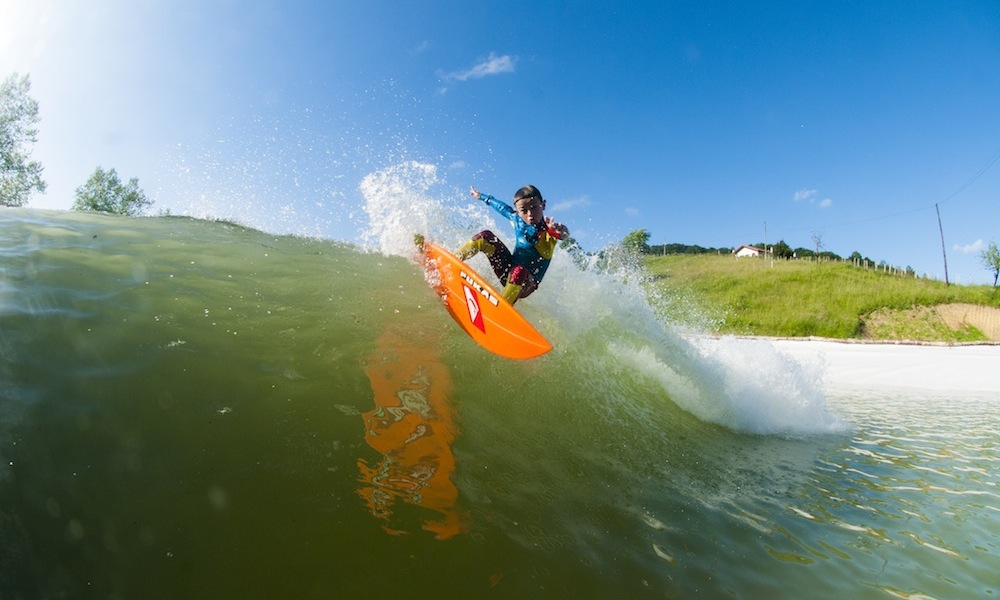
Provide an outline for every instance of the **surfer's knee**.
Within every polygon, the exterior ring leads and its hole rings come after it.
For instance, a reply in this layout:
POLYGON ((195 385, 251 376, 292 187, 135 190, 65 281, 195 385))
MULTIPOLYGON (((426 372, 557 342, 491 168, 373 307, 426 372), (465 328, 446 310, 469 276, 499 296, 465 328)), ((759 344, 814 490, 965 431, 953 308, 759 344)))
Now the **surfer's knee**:
POLYGON ((472 236, 472 241, 491 248, 495 248, 499 244, 499 239, 491 230, 484 230, 472 236))
POLYGON ((516 265, 510 270, 507 281, 520 285, 525 285, 530 277, 530 272, 521 265, 516 265))
POLYGON ((537 289, 537 282, 528 269, 521 265, 517 265, 511 269, 508 278, 508 282, 521 287, 518 298, 525 298, 537 289))
POLYGON ((474 235, 467 243, 462 246, 456 254, 463 260, 466 260, 479 252, 481 252, 488 256, 492 256, 496 249, 498 239, 490 230, 485 230, 474 235))

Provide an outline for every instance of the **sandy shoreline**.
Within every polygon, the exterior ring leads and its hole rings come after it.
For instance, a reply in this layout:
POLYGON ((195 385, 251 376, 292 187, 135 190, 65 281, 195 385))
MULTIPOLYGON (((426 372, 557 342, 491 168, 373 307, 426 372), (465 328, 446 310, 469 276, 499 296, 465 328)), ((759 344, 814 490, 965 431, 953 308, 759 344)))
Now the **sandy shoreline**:
POLYGON ((886 390, 907 390, 938 394, 965 394, 986 395, 995 394, 1000 400, 1000 344, 951 344, 882 343, 807 339, 767 339, 776 349, 802 363, 821 366, 823 385, 830 390, 886 390))

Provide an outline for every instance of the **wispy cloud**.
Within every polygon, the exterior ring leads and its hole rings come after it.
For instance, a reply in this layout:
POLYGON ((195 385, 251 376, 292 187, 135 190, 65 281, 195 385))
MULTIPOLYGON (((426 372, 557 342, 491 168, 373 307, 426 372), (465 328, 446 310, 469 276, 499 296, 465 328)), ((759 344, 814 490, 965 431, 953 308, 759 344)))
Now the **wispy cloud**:
POLYGON ((820 198, 818 195, 818 191, 814 189, 803 189, 795 192, 792 199, 796 202, 802 202, 806 201, 810 204, 816 205, 821 209, 825 209, 831 207, 833 202, 831 198, 820 198))
POLYGON ((589 195, 585 195, 578 198, 564 200, 551 205, 551 212, 559 212, 568 211, 580 207, 584 207, 592 204, 589 195))
POLYGON ((985 248, 986 244, 981 238, 972 243, 961 246, 957 244, 953 247, 955 251, 965 254, 979 253, 985 248))
POLYGON ((515 70, 516 57, 509 55, 501 55, 491 52, 487 58, 468 69, 459 71, 444 73, 440 75, 445 81, 466 81, 474 79, 480 79, 491 76, 507 73, 513 73, 515 70))
POLYGON ((813 198, 817 194, 817 190, 813 189, 803 189, 795 192, 794 196, 794 200, 797 202, 813 198))
POLYGON ((625 214, 632 217, 639 216, 639 213, 640 214, 638 209, 634 207, 626 207, 625 210, 625 214))

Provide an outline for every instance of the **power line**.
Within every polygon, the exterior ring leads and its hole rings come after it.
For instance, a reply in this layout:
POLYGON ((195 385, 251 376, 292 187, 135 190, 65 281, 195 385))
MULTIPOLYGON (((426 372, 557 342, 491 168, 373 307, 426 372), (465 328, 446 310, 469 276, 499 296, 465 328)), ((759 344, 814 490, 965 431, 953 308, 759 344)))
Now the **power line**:
POLYGON ((962 192, 981 177, 984 174, 1000 159, 1000 147, 998 149, 989 162, 984 166, 970 179, 954 192, 942 200, 937 203, 938 204, 944 203, 962 192))
POLYGON ((902 211, 890 213, 873 217, 818 227, 799 228, 788 230, 791 231, 815 231, 825 229, 842 227, 863 224, 886 219, 889 219, 913 213, 932 210, 939 211, 938 206, 960 194, 980 178, 1000 160, 1000 149, 999 147, 990 160, 982 167, 968 180, 964 183, 955 191, 943 199, 936 203, 902 211))

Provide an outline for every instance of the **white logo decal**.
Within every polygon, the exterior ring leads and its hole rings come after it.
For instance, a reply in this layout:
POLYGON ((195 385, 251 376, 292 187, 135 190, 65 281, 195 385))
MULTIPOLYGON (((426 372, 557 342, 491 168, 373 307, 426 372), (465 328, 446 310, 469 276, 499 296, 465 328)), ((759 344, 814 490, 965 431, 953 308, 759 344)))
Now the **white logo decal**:
POLYGON ((478 300, 474 291, 467 286, 463 285, 464 293, 470 318, 470 320, 474 326, 484 333, 485 333, 485 326, 478 300))
POLYGON ((465 292, 466 300, 471 320, 475 322, 480 310, 479 306, 474 294, 470 288, 463 286, 465 292))
POLYGON ((489 302, 494 306, 499 306, 499 301, 497 298, 481 285, 476 282, 467 274, 463 271, 460 271, 460 277, 470 285, 489 302))

